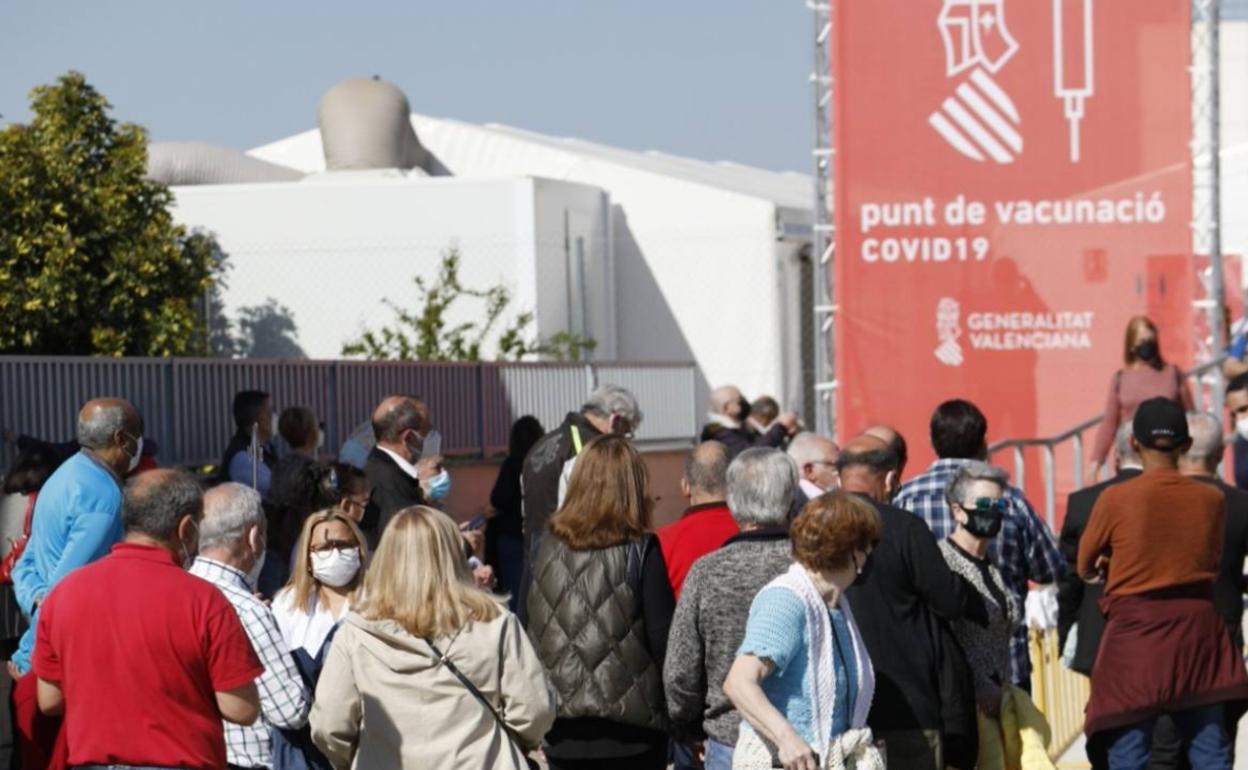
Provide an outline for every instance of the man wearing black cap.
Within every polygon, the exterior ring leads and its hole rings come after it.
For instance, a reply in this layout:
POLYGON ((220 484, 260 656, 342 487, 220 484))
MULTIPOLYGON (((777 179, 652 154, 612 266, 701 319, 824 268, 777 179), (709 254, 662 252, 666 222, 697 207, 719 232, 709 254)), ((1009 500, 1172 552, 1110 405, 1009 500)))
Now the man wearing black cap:
POLYGON ((1170 714, 1188 743, 1192 767, 1231 769, 1229 742, 1223 720, 1223 707, 1241 713, 1248 696, 1248 675, 1212 602, 1213 583, 1218 574, 1226 513, 1223 495, 1214 487, 1180 475, 1179 458, 1191 444, 1186 417, 1180 404, 1158 397, 1141 403, 1134 418, 1132 443, 1140 455, 1143 473, 1104 491, 1096 503, 1078 549, 1077 572, 1086 579, 1106 583, 1101 605, 1107 623, 1091 677, 1091 695, 1084 729, 1089 736, 1104 732, 1111 770, 1147 767, 1153 728, 1160 714, 1170 714))

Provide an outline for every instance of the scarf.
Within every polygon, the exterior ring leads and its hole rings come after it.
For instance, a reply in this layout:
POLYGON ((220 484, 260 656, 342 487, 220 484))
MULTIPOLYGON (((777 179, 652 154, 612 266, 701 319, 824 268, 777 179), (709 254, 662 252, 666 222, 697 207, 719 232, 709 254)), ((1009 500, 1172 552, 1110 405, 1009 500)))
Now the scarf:
MULTIPOLYGON (((874 671, 848 602, 841 602, 839 608, 845 615, 851 634, 851 642, 859 687, 848 731, 834 740, 831 734, 833 714, 836 706, 836 678, 833 654, 833 633, 828 607, 803 566, 794 562, 789 570, 776 578, 763 589, 782 588, 795 594, 802 603, 806 622, 811 711, 813 728, 816 732, 813 748, 829 768, 845 767, 846 760, 856 761, 858 767, 871 768, 879 757, 869 730, 865 726, 874 693, 874 671)), ((749 724, 743 720, 737 750, 752 754, 754 747, 742 744, 762 743, 749 724)))

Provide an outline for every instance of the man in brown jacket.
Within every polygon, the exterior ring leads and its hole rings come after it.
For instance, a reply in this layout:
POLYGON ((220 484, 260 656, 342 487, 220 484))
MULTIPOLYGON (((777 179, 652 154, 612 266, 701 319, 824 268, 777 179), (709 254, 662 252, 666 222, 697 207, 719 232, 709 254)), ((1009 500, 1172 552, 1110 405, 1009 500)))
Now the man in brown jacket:
POLYGON ((1106 731, 1111 769, 1147 767, 1153 729, 1159 714, 1170 713, 1188 743, 1192 767, 1230 770, 1230 747, 1223 720, 1223 708, 1248 701, 1248 675, 1212 602, 1212 586, 1219 569, 1226 507, 1220 490, 1180 475, 1177 462, 1191 444, 1185 413, 1177 402, 1157 397, 1141 404, 1133 421, 1134 444, 1143 464, 1143 474, 1106 490, 1098 499, 1079 545, 1077 568, 1083 578, 1106 583, 1101 607, 1108 621, 1091 677, 1092 692, 1084 730, 1090 735, 1106 731))

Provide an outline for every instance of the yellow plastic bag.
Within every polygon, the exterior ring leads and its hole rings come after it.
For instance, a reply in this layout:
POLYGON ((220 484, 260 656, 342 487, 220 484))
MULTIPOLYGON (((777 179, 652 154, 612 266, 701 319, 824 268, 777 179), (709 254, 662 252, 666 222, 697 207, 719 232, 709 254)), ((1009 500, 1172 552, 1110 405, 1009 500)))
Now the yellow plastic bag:
POLYGON ((979 755, 977 766, 978 770, 1055 770, 1055 765, 1049 757, 1047 749, 1050 738, 1050 728, 1044 716, 1023 690, 1013 686, 1003 688, 1000 720, 989 717, 981 711, 976 712, 979 729, 979 755))

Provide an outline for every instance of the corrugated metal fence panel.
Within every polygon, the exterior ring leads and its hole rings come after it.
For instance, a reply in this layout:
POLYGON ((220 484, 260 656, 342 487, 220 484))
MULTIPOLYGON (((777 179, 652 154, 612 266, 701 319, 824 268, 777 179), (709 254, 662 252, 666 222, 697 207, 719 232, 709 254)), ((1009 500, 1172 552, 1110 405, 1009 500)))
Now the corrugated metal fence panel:
POLYGON ((603 364, 595 366, 598 384, 615 384, 627 388, 636 397, 644 418, 635 438, 640 441, 669 441, 690 439, 698 433, 698 416, 695 412, 695 372, 692 366, 603 364))
POLYGON ((568 412, 580 410, 592 388, 591 370, 585 364, 498 364, 497 368, 498 380, 503 391, 487 402, 497 411, 492 414, 491 425, 493 431, 501 431, 501 446, 506 447, 508 432, 513 421, 524 415, 534 415, 549 432, 560 424, 568 412))
POLYGON ((178 400, 168 418, 173 425, 176 451, 171 455, 166 453, 164 458, 175 457, 182 463, 216 462, 234 430, 232 407, 234 395, 241 390, 256 389, 272 394, 275 414, 290 406, 308 406, 323 420, 329 415, 333 362, 260 361, 194 359, 175 359, 173 363, 173 390, 178 400))
MULTIPOLYGON (((568 412, 578 410, 596 383, 617 383, 634 391, 646 417, 638 436, 640 440, 687 440, 696 434, 698 416, 693 413, 694 368, 687 364, 655 365, 519 364, 324 362, 191 359, 125 359, 0 356, 0 429, 53 441, 69 440, 75 436, 77 410, 89 398, 112 395, 130 399, 143 413, 147 434, 160 444, 159 460, 165 464, 194 464, 217 461, 233 430, 232 399, 238 390, 257 389, 272 393, 275 407, 308 406, 326 423, 326 451, 335 451, 354 427, 369 419, 377 403, 388 394, 410 394, 425 398, 444 437, 444 451, 454 454, 488 454, 505 449, 512 421, 528 413, 537 417, 548 430, 557 426, 568 412)), ((0 448, 0 460, 7 466, 14 454, 8 446, 0 448)))
MULTIPOLYGON (((168 359, 100 359, 85 357, 5 357, 0 368, 0 429, 56 442, 74 440, 76 436, 78 411, 83 403, 94 397, 114 396, 128 398, 145 417, 147 435, 155 439, 165 453, 172 447, 172 437, 169 427, 160 417, 168 412, 171 396, 168 359)), ((6 466, 14 459, 14 450, 6 444, 0 450, 0 458, 6 466)))
MULTIPOLYGON (((436 363, 342 362, 337 365, 337 418, 340 434, 343 438, 356 426, 369 419, 376 405, 387 395, 405 394, 419 397, 429 405, 435 427, 443 435, 443 451, 452 454, 475 453, 482 447, 483 421, 479 386, 480 366, 472 363, 436 363)), ((328 448, 336 448, 340 443, 327 443, 328 448)))

